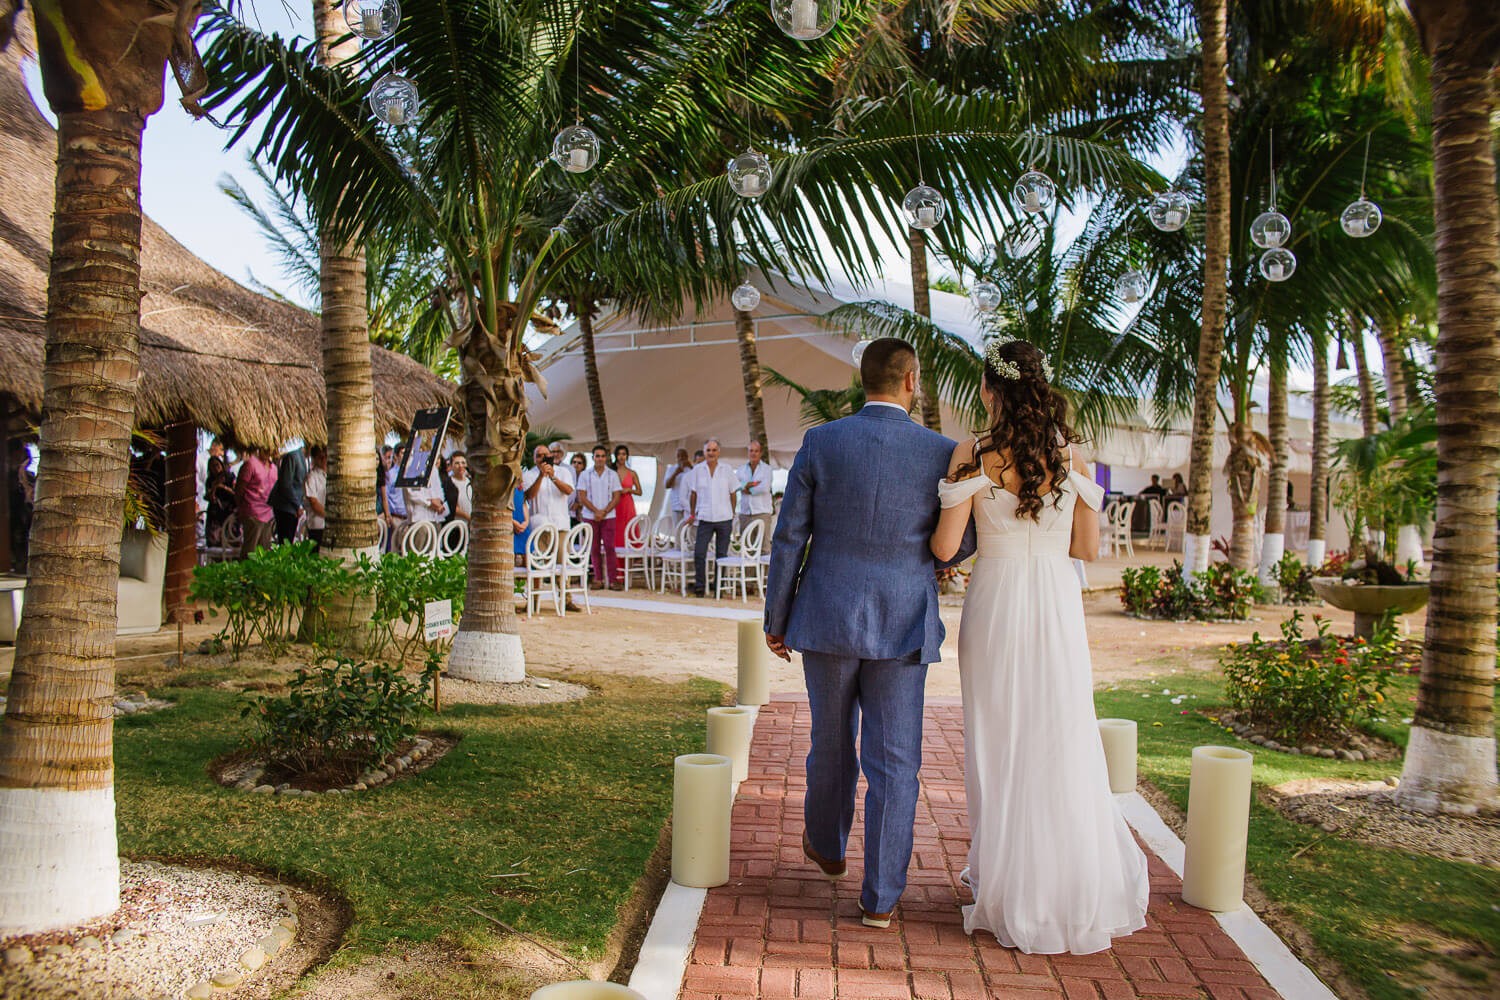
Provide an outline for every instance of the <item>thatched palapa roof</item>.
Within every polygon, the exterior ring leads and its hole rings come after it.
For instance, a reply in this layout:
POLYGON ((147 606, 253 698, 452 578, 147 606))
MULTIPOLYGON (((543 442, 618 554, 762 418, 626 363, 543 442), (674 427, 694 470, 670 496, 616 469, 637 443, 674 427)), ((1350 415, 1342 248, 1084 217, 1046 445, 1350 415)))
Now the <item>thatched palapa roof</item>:
MULTIPOLYGON (((293 437, 317 444, 326 441, 320 329, 316 315, 244 288, 191 253, 150 219, 144 218, 142 240, 141 372, 136 417, 139 427, 159 427, 186 419, 206 430, 245 444, 278 447, 293 437)), ((41 411, 47 289, 54 194, 56 134, 32 102, 21 75, 21 47, 19 38, 0 54, 0 169, 4 178, 0 200, 0 392, 13 397, 34 419, 41 411)), ((377 435, 404 428, 414 410, 451 402, 452 386, 409 358, 375 346, 372 350, 377 435)), ((204 131, 204 143, 217 141, 211 131, 204 131)))

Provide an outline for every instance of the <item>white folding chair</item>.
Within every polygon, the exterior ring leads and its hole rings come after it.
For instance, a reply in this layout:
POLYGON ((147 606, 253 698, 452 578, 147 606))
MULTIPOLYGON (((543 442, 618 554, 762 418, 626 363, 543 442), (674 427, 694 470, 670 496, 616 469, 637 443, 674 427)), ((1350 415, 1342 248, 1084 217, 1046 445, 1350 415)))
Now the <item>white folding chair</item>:
POLYGON ((211 545, 205 542, 200 562, 207 563, 232 560, 237 557, 243 541, 243 532, 236 515, 231 513, 227 515, 221 526, 218 543, 211 545))
POLYGON ((439 558, 448 558, 466 552, 469 539, 469 527, 468 522, 461 519, 456 519, 443 526, 438 536, 436 550, 439 558))
POLYGON ((399 547, 402 554, 418 554, 432 558, 437 548, 438 536, 434 521, 419 521, 409 524, 400 538, 399 547))
POLYGON ((1122 551, 1130 558, 1134 558, 1131 524, 1136 503, 1132 501, 1121 501, 1115 507, 1111 520, 1111 544, 1115 554, 1119 555, 1122 551))
POLYGON ((585 521, 571 528, 563 540, 558 558, 560 569, 559 590, 564 601, 573 594, 578 594, 582 597, 585 610, 591 612, 589 593, 590 561, 594 527, 592 523, 585 521))
POLYGON ((376 517, 377 535, 377 541, 376 545, 377 551, 384 552, 386 549, 391 529, 385 517, 376 517))
POLYGON ((556 613, 564 617, 566 604, 560 588, 559 557, 560 536, 556 528, 550 525, 542 525, 533 529, 526 546, 527 566, 517 568, 517 572, 524 574, 524 594, 526 601, 528 619, 532 617, 543 594, 550 594, 553 600, 556 613))
POLYGON ((1166 526, 1163 509, 1162 500, 1153 497, 1148 500, 1149 528, 1147 543, 1151 545, 1159 544, 1165 548, 1166 536, 1166 526))
POLYGON ((722 596, 726 589, 732 596, 737 583, 742 601, 748 600, 748 585, 751 580, 755 582, 761 595, 765 592, 762 557, 765 525, 763 521, 753 521, 745 529, 739 538, 739 552, 717 560, 716 596, 722 596))
POLYGON ((675 578, 678 583, 680 596, 686 596, 689 575, 692 570, 694 556, 693 547, 696 531, 696 525, 690 522, 684 522, 678 529, 674 546, 659 553, 658 557, 660 565, 659 591, 665 593, 670 581, 675 578))
POLYGON ((1098 515, 1100 529, 1098 558, 1106 558, 1114 555, 1114 539, 1113 526, 1115 517, 1120 501, 1117 499, 1108 501, 1098 515))
POLYGON ((1164 551, 1182 551, 1184 546, 1186 519, 1186 503, 1180 499, 1169 502, 1166 509, 1164 539, 1164 551))
POLYGON ((623 568, 624 588, 629 590, 632 572, 641 574, 647 591, 652 588, 651 553, 649 540, 646 536, 647 515, 641 514, 633 517, 627 524, 624 537, 625 545, 615 547, 616 556, 623 568))

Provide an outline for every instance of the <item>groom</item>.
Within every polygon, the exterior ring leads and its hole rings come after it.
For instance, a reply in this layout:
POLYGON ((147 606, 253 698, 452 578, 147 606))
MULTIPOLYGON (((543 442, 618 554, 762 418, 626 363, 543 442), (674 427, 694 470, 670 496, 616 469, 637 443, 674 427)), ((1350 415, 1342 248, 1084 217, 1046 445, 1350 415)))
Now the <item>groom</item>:
MULTIPOLYGON (((768 647, 786 661, 790 650, 801 651, 812 716, 812 748, 808 756, 803 851, 830 879, 846 874, 845 849, 855 810, 855 792, 861 761, 855 745, 858 730, 868 788, 865 806, 865 871, 860 903, 864 925, 886 928, 905 885, 912 844, 921 752, 923 697, 927 665, 937 661, 944 636, 929 538, 939 515, 937 484, 945 475, 956 443, 913 422, 909 415, 919 381, 914 347, 897 338, 869 341, 859 366, 867 403, 858 414, 808 430, 791 469, 773 541, 764 625, 768 647)), ((972 532, 957 559, 973 552, 972 532)))

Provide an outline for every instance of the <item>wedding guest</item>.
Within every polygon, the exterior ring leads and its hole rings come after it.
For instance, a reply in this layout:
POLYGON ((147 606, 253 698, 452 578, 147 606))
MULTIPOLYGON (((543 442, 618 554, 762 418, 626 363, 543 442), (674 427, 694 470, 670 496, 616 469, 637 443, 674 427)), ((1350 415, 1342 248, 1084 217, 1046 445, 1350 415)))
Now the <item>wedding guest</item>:
MULTIPOLYGON (((575 526, 583 521, 581 502, 582 496, 576 492, 570 497, 569 512, 571 525, 575 526)), ((570 465, 576 483, 587 469, 588 465, 587 458, 581 453, 575 453, 570 460, 570 465)))
POLYGON ((278 474, 269 501, 275 517, 275 537, 278 544, 293 541, 305 503, 305 483, 308 472, 308 464, 302 448, 298 446, 283 453, 278 464, 278 474))
POLYGON ((595 579, 599 586, 615 590, 623 589, 623 584, 615 584, 617 561, 614 542, 616 509, 625 493, 619 477, 608 465, 608 450, 602 445, 596 445, 593 451, 593 467, 585 471, 579 479, 577 490, 583 518, 593 526, 592 563, 595 579))
POLYGON ((408 522, 404 491, 394 485, 398 475, 401 452, 388 445, 382 449, 378 480, 379 495, 376 508, 382 513, 387 525, 385 552, 396 552, 400 534, 408 522))
MULTIPOLYGON (((205 516, 208 509, 208 488, 209 462, 214 458, 219 458, 222 466, 225 452, 223 442, 216 437, 211 439, 207 451, 198 453, 196 460, 196 486, 198 493, 197 505, 199 516, 205 516)), ((205 538, 206 536, 206 519, 205 521, 205 538)))
POLYGON ((690 492, 692 465, 686 448, 678 448, 676 458, 676 464, 667 470, 663 488, 669 491, 669 505, 673 530, 686 518, 689 504, 688 499, 690 492))
POLYGON ((1188 492, 1187 485, 1183 477, 1180 473, 1174 473, 1172 479, 1169 489, 1169 496, 1174 498, 1185 497, 1188 492))
POLYGON ((772 528, 772 469, 762 461, 763 449, 760 441, 752 439, 748 444, 749 460, 735 472, 740 487, 738 510, 739 520, 738 529, 742 535, 750 523, 758 521, 764 525, 765 550, 769 549, 769 541, 772 528))
POLYGON ((716 559, 724 559, 728 553, 738 481, 729 467, 719 461, 720 447, 718 440, 710 439, 703 445, 704 462, 694 468, 688 520, 697 522, 694 559, 695 577, 692 593, 699 597, 706 596, 706 558, 710 539, 714 540, 716 559))
MULTIPOLYGON (((629 525, 636 515, 634 497, 642 495, 642 488, 640 478, 629 466, 630 453, 628 446, 621 444, 614 449, 614 457, 613 468, 620 480, 624 492, 615 513, 615 529, 613 543, 618 550, 626 545, 626 533, 629 525)), ((611 584, 618 583, 623 584, 623 568, 616 567, 620 575, 611 580, 611 584)))
POLYGON ((277 468, 267 459, 265 450, 257 446, 245 447, 239 474, 235 486, 238 520, 244 533, 239 558, 244 558, 257 549, 270 547, 274 538, 275 518, 269 499, 278 478, 277 468))
POLYGON ((310 450, 311 466, 306 477, 304 488, 307 511, 307 535, 315 544, 315 552, 320 551, 326 527, 326 502, 328 457, 326 448, 322 446, 313 446, 310 450))
MULTIPOLYGON (((441 484, 437 465, 435 462, 424 486, 405 488, 405 504, 411 523, 426 521, 440 523, 444 521, 448 512, 448 507, 441 484)), ((408 463, 407 468, 414 468, 414 463, 408 463)))
POLYGON ((512 512, 513 550, 515 566, 524 568, 527 564, 526 559, 527 546, 529 541, 531 525, 531 516, 524 489, 518 487, 513 490, 512 512))
POLYGON ((217 546, 221 544, 223 524, 236 509, 235 478, 221 455, 208 458, 204 495, 206 509, 205 522, 205 539, 207 544, 217 546))
POLYGON ((1166 487, 1161 484, 1160 475, 1154 474, 1150 476, 1150 485, 1140 490, 1139 496, 1144 497, 1156 497, 1160 498, 1166 496, 1168 492, 1166 487))
POLYGON ((538 445, 533 452, 534 467, 523 471, 521 486, 531 510, 531 522, 534 527, 549 526, 557 530, 560 536, 566 534, 570 527, 569 508, 578 486, 572 468, 557 459, 545 445, 538 445))
POLYGON ((456 451, 449 459, 449 480, 453 488, 450 506, 454 518, 468 521, 472 520, 473 500, 473 482, 469 474, 466 453, 456 451))

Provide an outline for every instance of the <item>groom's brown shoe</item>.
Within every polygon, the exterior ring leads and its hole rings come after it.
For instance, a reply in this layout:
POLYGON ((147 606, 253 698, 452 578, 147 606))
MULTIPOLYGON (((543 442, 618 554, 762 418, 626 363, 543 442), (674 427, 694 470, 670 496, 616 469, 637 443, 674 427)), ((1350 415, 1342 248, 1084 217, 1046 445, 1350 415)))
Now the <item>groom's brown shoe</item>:
POLYGON ((861 907, 862 924, 869 927, 881 929, 888 928, 891 922, 894 910, 878 913, 873 913, 865 910, 861 907))
POLYGON ((802 845, 805 856, 815 864, 828 879, 840 879, 847 873, 847 863, 844 859, 836 860, 829 860, 824 858, 813 849, 805 832, 802 839, 802 845))

